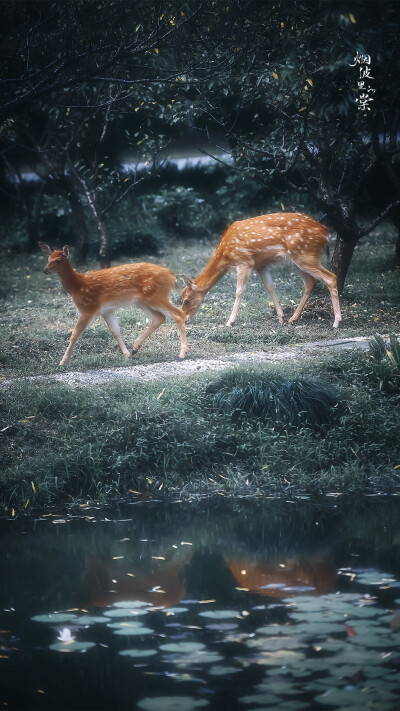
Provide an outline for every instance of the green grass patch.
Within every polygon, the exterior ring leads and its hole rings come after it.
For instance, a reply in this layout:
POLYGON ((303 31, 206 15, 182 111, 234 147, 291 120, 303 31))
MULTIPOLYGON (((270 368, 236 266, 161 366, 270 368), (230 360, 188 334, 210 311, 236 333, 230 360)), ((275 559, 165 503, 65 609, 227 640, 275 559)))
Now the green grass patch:
POLYGON ((333 490, 347 492, 395 491, 400 484, 399 392, 383 392, 371 371, 371 354, 341 352, 330 360, 308 363, 259 366, 237 369, 224 376, 204 374, 183 379, 144 384, 116 383, 100 388, 75 388, 61 384, 25 383, 2 389, 1 397, 1 443, 4 466, 0 487, 0 504, 8 510, 80 499, 122 496, 134 490, 146 496, 179 496, 216 493, 227 495, 285 492, 319 493, 333 490), (245 390, 246 384, 257 383, 256 396, 262 390, 261 408, 254 408, 254 391, 250 397, 250 407, 240 406, 241 417, 234 417, 237 411, 236 390, 245 390), (223 391, 225 398, 223 407, 216 406, 215 395, 223 391), (268 399, 272 393, 273 408, 269 409, 268 399), (327 411, 320 417, 321 402, 327 411), (281 399, 286 408, 276 408, 281 399))

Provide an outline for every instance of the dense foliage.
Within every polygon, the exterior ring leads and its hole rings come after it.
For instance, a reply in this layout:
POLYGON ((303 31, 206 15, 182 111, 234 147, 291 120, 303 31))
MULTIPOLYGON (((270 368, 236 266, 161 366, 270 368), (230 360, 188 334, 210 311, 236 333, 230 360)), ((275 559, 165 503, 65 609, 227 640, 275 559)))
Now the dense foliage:
POLYGON ((77 256, 84 261, 91 243, 97 242, 101 265, 106 266, 117 250, 111 246, 119 222, 120 235, 115 241, 133 254, 153 231, 147 222, 146 206, 159 200, 157 222, 167 230, 162 237, 216 233, 237 217, 272 209, 303 209, 320 217, 323 212, 338 238, 333 264, 342 288, 355 244, 389 214, 399 227, 400 184, 396 162, 399 113, 399 93, 395 68, 399 61, 400 21, 397 3, 387 0, 379 3, 287 0, 261 3, 256 0, 229 3, 218 0, 139 0, 135 3, 110 0, 68 0, 62 3, 2 2, 0 12, 3 65, 1 74, 0 135, 2 206, 12 238, 27 234, 31 249, 40 238, 50 242, 54 234, 51 223, 60 212, 68 217, 68 233, 74 235, 77 256), (165 160, 178 138, 226 163, 217 183, 198 197, 208 202, 209 210, 178 187, 175 175, 163 173, 165 160), (370 57, 372 99, 364 111, 360 111, 357 56, 370 57), (141 227, 136 232, 129 217, 133 196, 141 227), (367 223, 362 219, 367 195, 372 195, 367 223), (24 179, 27 169, 37 178, 31 185, 24 179), (190 224, 193 204, 196 210, 194 230, 190 224), (223 153, 229 151, 233 162, 226 162, 223 153))

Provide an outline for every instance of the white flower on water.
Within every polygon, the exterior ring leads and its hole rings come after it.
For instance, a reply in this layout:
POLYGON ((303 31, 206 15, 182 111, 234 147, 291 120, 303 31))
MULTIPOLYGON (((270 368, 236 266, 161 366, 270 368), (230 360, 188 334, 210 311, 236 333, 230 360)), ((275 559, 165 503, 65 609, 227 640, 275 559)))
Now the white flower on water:
POLYGON ((71 643, 75 641, 75 637, 71 635, 71 630, 66 627, 61 630, 59 630, 59 636, 56 638, 59 640, 66 643, 71 643))

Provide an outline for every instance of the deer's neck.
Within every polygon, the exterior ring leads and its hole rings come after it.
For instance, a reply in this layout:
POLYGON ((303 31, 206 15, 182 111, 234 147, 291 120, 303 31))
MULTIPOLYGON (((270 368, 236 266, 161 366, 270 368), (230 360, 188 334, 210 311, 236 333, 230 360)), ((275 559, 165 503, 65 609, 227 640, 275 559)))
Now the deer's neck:
POLYGON ((218 255, 214 254, 206 267, 200 275, 193 280, 199 291, 206 293, 222 278, 227 271, 229 265, 218 255))
POLYGON ((63 288, 72 296, 80 287, 85 276, 84 274, 81 274, 75 271, 68 262, 63 265, 63 270, 59 274, 60 280, 63 288))

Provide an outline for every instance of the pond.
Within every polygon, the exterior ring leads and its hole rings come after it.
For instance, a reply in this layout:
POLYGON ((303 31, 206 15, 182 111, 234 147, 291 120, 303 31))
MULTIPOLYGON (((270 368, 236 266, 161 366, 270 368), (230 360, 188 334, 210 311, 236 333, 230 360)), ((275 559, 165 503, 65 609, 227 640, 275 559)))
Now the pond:
POLYGON ((317 503, 304 497, 230 501, 221 497, 219 503, 140 503, 136 500, 104 509, 95 505, 67 514, 54 510, 39 517, 1 521, 0 576, 1 594, 0 707, 10 709, 127 709, 192 711, 197 709, 259 711, 263 709, 398 709, 400 705, 400 524, 398 496, 351 498, 329 496, 317 503))

